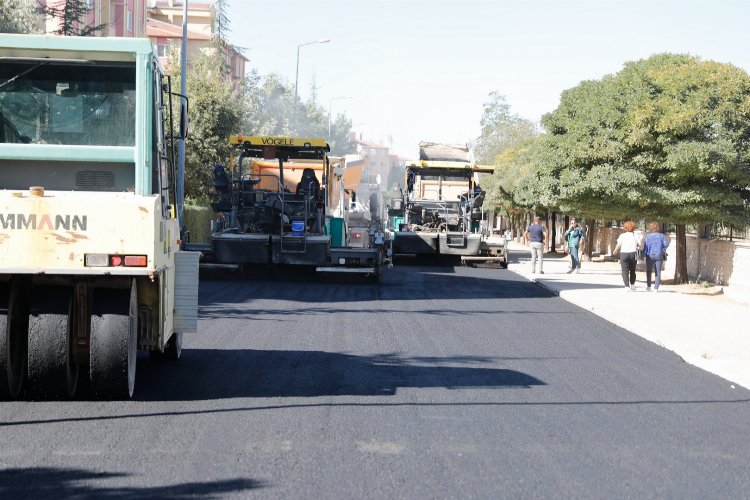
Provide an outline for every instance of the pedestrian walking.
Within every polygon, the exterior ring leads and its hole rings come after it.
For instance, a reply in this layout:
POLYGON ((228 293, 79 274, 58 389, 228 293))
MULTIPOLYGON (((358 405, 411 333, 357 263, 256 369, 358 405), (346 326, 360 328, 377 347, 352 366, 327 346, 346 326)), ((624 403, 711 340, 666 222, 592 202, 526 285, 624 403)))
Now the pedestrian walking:
POLYGON ((641 245, 641 238, 635 234, 634 230, 636 226, 635 222, 631 221, 626 221, 623 226, 624 232, 618 237, 616 246, 612 253, 619 256, 623 282, 627 290, 631 291, 635 291, 637 253, 641 245))
POLYGON ((539 261, 539 273, 544 275, 543 266, 543 261, 544 245, 546 233, 546 229, 541 223, 542 217, 536 216, 533 223, 529 225, 524 234, 525 241, 530 243, 531 253, 531 260, 532 274, 536 272, 536 262, 539 261))
POLYGON ((649 232, 644 239, 643 248, 643 252, 646 262, 647 291, 652 290, 651 285, 652 272, 654 272, 654 280, 653 293, 658 292, 662 268, 666 255, 666 250, 669 246, 669 242, 665 235, 659 231, 659 225, 656 221, 649 224, 649 232))
POLYGON ((575 272, 579 274, 581 266, 579 251, 582 247, 585 232, 579 227, 575 218, 571 218, 570 227, 564 234, 565 240, 565 244, 570 254, 571 260, 571 266, 567 274, 575 272))

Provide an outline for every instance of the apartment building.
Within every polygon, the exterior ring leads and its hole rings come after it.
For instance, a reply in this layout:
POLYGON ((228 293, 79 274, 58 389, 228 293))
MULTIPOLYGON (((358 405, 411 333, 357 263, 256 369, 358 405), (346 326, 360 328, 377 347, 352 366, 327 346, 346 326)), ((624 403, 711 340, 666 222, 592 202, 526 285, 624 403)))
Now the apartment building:
POLYGON ((390 168, 390 161, 389 147, 381 145, 377 143, 364 140, 360 137, 353 137, 352 141, 356 143, 357 152, 364 158, 363 178, 374 179, 378 179, 378 183, 384 183, 387 178, 388 172, 390 168))
MULTIPOLYGON (((106 25, 93 36, 126 37, 148 37, 154 42, 162 64, 166 64, 169 46, 180 47, 182 39, 182 26, 184 5, 182 1, 170 0, 86 0, 87 14, 87 24, 91 26, 106 25)), ((188 64, 204 50, 214 50, 213 40, 215 31, 216 15, 213 3, 189 1, 187 14, 188 64)), ((230 72, 230 77, 235 89, 240 89, 245 73, 245 66, 248 60, 242 53, 230 48, 226 48, 223 55, 230 72)), ((45 32, 52 33, 60 28, 60 19, 45 19, 45 32)), ((65 0, 38 0, 40 5, 59 9, 64 6, 65 0)))
MULTIPOLYGON (((183 10, 183 2, 174 0, 163 0, 159 1, 151 0, 147 22, 147 33, 156 45, 160 58, 166 57, 170 45, 179 46, 182 38, 183 10)), ((216 12, 212 3, 189 1, 187 14, 188 64, 204 50, 214 50, 213 40, 216 26, 216 12)), ((231 48, 227 48, 222 52, 225 62, 230 70, 230 77, 236 90, 240 89, 245 73, 245 66, 248 60, 243 54, 231 48)), ((162 63, 167 62, 162 58, 162 63)))
MULTIPOLYGON (((94 36, 127 37, 146 37, 147 6, 149 2, 145 0, 86 0, 87 14, 87 24, 90 26, 107 25, 100 31, 94 36)), ((60 29, 61 20, 53 18, 47 18, 44 22, 45 33, 52 33, 60 29)), ((65 0, 37 0, 40 6, 60 9, 65 5, 65 0)))

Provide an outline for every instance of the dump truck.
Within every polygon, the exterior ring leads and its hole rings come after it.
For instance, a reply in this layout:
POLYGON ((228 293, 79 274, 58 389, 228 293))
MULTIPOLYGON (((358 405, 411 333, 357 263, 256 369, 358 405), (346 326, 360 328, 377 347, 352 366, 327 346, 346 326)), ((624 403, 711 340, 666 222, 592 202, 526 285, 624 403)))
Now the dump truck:
POLYGON ((185 107, 175 121, 177 95, 172 92, 170 79, 164 73, 149 39, 0 35, 0 281, 0 398, 64 398, 76 396, 82 386, 100 398, 129 398, 134 394, 137 350, 150 351, 156 357, 177 359, 181 354, 182 334, 197 331, 198 254, 180 248, 181 223, 176 212, 176 140, 186 135, 185 107))
POLYGON ((406 161, 404 177, 405 189, 400 197, 392 199, 388 210, 389 218, 389 227, 393 235, 392 250, 394 255, 405 254, 420 256, 446 256, 459 259, 464 264, 495 264, 507 268, 507 240, 505 235, 493 234, 491 227, 492 214, 483 209, 484 192, 480 185, 480 176, 492 174, 495 168, 474 163, 466 146, 439 143, 421 142, 420 147, 420 160, 406 161))
POLYGON ((206 263, 240 266, 251 275, 259 267, 277 266, 313 268, 320 273, 353 273, 365 275, 379 281, 387 261, 387 243, 384 231, 374 227, 368 230, 368 245, 350 246, 349 241, 351 236, 347 221, 348 206, 357 197, 351 189, 357 183, 347 170, 345 159, 328 156, 330 149, 325 139, 238 135, 230 137, 229 145, 231 153, 227 165, 216 164, 209 189, 212 209, 217 215, 212 225, 210 244, 189 246, 202 252, 206 263))

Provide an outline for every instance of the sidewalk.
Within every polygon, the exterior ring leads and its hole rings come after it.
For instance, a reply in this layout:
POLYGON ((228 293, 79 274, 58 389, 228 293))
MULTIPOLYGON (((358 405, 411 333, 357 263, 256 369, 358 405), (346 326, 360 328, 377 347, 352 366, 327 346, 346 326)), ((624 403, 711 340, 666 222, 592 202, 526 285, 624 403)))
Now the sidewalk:
POLYGON ((608 321, 674 352, 687 362, 750 389, 750 333, 746 330, 750 317, 750 305, 743 297, 731 299, 724 295, 696 295, 678 292, 678 286, 662 285, 658 293, 646 292, 646 272, 637 272, 636 292, 625 291, 622 280, 619 262, 582 262, 581 273, 567 274, 570 258, 565 254, 544 254, 544 274, 531 274, 529 248, 512 240, 509 246, 510 256, 508 269, 537 283, 565 300, 590 311, 608 321))

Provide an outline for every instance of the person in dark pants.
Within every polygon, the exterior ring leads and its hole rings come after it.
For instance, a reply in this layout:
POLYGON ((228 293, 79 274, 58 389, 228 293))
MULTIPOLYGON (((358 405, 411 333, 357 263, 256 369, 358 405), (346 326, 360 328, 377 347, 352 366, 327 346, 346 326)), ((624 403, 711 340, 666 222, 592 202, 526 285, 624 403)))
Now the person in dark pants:
POLYGON ((643 251, 646 261, 647 291, 651 290, 651 283, 652 271, 655 274, 653 292, 658 292, 663 263, 669 243, 665 235, 659 231, 659 225, 656 221, 649 224, 649 232, 644 239, 643 251))
POLYGON ((579 251, 582 246, 584 235, 584 231, 578 226, 575 218, 572 218, 570 222, 571 225, 564 235, 565 239, 565 244, 570 252, 571 262, 571 267, 568 273, 574 272, 579 273, 581 267, 579 251))
POLYGON ((533 224, 530 225, 524 233, 525 240, 530 243, 531 253, 531 260, 532 274, 536 272, 536 266, 537 258, 539 261, 539 270, 540 274, 544 274, 543 267, 543 262, 544 244, 546 232, 546 228, 541 223, 542 220, 540 216, 536 216, 533 224))
POLYGON ((636 279, 636 266, 637 262, 636 255, 637 251, 641 244, 641 238, 634 233, 636 225, 634 221, 626 221, 623 226, 624 232, 618 237, 616 246, 612 253, 619 256, 623 281, 625 288, 629 291, 636 291, 635 283, 636 279))

